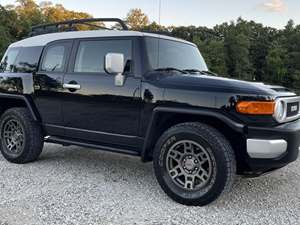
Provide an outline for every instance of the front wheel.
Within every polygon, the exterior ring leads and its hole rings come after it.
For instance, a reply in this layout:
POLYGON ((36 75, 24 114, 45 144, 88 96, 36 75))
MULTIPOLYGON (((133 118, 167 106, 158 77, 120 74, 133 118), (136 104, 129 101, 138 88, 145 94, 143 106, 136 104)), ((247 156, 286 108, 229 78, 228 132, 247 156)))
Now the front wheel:
POLYGON ((173 200, 186 205, 201 206, 209 204, 220 196, 225 190, 229 190, 233 182, 236 171, 236 163, 234 153, 229 143, 224 136, 215 129, 207 125, 199 123, 184 123, 175 126, 166 131, 160 138, 157 143, 154 152, 154 168, 157 179, 162 188, 173 200))

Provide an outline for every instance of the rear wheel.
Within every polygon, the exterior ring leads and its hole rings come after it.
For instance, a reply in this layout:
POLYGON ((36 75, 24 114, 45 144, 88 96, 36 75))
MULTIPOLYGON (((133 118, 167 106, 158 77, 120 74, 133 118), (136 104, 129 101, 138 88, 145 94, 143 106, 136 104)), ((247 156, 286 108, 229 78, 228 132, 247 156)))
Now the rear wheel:
POLYGON ((19 164, 26 163, 36 160, 39 156, 42 151, 43 145, 43 140, 42 131, 40 125, 33 121, 31 116, 29 112, 26 108, 11 108, 4 113, 1 118, 0 125, 1 136, 0 145, 2 154, 8 161, 19 164))
POLYGON ((154 165, 155 173, 159 183, 164 191, 174 200, 180 203, 188 205, 206 205, 218 198, 221 193, 230 188, 233 182, 236 170, 236 165, 234 153, 229 143, 224 136, 215 129, 207 125, 199 123, 183 123, 175 126, 166 131, 159 140, 155 148, 154 157, 154 165))

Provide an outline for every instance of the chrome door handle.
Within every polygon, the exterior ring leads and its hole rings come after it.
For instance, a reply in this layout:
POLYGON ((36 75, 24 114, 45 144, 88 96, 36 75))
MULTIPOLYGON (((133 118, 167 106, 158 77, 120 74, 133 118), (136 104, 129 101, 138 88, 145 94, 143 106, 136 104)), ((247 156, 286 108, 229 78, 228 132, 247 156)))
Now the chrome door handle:
POLYGON ((63 88, 66 89, 70 89, 77 90, 81 89, 81 85, 77 84, 63 84, 63 88))

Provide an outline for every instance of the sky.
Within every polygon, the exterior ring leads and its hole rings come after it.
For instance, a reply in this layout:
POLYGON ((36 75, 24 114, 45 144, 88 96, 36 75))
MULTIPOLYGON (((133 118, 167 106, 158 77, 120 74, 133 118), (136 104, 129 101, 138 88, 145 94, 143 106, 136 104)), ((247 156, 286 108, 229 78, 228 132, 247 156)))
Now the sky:
MULTIPOLYGON (((178 26, 182 25, 185 26, 189 25, 213 27, 218 24, 235 20, 240 16, 244 19, 256 21, 265 25, 281 29, 286 25, 289 19, 293 19, 296 24, 300 24, 300 0, 161 0, 161 24, 166 26, 173 25, 178 26)), ((133 8, 141 8, 149 17, 151 21, 159 22, 159 0, 73 0, 52 0, 53 3, 61 3, 68 9, 79 11, 87 12, 91 14, 95 17, 114 17, 125 18, 129 10, 133 8)), ((14 3, 14 0, 0 0, 0 4, 4 5, 14 3)), ((35 1, 38 3, 42 1, 35 1)))

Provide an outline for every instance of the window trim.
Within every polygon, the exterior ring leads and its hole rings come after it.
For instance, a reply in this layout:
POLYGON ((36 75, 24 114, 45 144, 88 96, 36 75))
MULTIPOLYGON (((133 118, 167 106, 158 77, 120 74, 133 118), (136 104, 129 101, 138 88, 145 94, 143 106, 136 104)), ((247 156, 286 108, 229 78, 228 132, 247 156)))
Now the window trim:
POLYGON ((85 74, 90 75, 107 76, 111 76, 111 74, 108 74, 105 70, 100 72, 76 72, 74 71, 75 67, 76 59, 79 49, 80 43, 86 41, 131 41, 131 56, 132 60, 131 65, 131 71, 125 75, 128 76, 134 76, 135 72, 135 67, 134 63, 135 55, 135 44, 134 37, 101 37, 97 38, 88 38, 74 39, 74 43, 71 56, 70 61, 66 75, 78 75, 85 74))
POLYGON ((52 42, 50 43, 46 46, 45 47, 42 53, 42 55, 38 68, 38 72, 41 73, 58 74, 62 74, 66 73, 70 59, 71 49, 72 51, 73 40, 60 40, 58 41, 52 42), (61 71, 48 71, 42 70, 43 64, 45 60, 46 56, 48 52, 48 49, 54 46, 60 46, 58 45, 63 45, 65 48, 65 53, 63 61, 63 70, 61 71))

